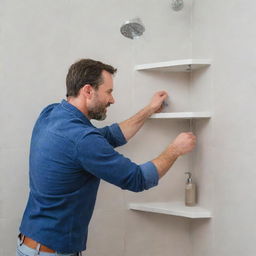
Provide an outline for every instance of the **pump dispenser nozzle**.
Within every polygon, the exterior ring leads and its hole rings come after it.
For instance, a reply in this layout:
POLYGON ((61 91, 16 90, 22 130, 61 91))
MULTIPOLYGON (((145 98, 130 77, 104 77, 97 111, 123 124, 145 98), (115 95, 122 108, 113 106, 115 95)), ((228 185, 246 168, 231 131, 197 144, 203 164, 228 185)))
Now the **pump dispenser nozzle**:
POLYGON ((192 176, 191 172, 185 172, 186 175, 188 175, 187 179, 187 183, 192 183, 192 176))

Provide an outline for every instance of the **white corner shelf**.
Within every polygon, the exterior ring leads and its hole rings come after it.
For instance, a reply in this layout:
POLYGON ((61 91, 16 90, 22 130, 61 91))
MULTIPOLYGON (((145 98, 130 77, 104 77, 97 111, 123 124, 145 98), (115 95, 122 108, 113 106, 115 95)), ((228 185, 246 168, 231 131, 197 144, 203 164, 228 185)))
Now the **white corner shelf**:
POLYGON ((141 71, 146 70, 156 70, 172 72, 188 72, 205 67, 211 65, 211 59, 184 59, 182 60, 177 60, 162 62, 152 63, 137 65, 135 66, 135 70, 141 71))
POLYGON ((211 118, 211 112, 172 112, 168 113, 160 113, 154 114, 149 118, 158 119, 196 119, 211 118))
POLYGON ((158 202, 156 203, 152 202, 150 203, 130 203, 129 205, 129 209, 134 210, 147 212, 158 213, 162 214, 171 215, 189 218, 195 219, 200 218, 211 218, 212 214, 209 210, 202 208, 198 206, 193 206, 191 207, 185 206, 184 202, 158 202))

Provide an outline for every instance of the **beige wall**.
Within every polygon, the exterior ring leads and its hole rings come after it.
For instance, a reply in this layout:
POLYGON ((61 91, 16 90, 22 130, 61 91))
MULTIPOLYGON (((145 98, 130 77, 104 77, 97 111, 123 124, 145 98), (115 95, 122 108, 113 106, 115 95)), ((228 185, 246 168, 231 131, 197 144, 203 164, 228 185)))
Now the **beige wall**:
MULTIPOLYGON (((155 91, 165 89, 171 94, 172 110, 187 110, 189 101, 188 76, 179 74, 147 74, 133 71, 134 64, 147 62, 186 58, 191 55, 190 20, 191 6, 188 2, 183 11, 176 13, 171 10, 169 1, 145 0, 118 1, 114 0, 103 1, 57 0, 0 0, 0 76, 1 86, 0 115, 1 119, 0 168, 1 175, 0 184, 0 255, 14 255, 17 231, 27 198, 28 188, 28 162, 29 142, 33 125, 41 109, 48 104, 60 101, 65 95, 65 75, 70 64, 79 58, 88 57, 98 59, 118 67, 118 73, 115 79, 115 88, 116 104, 110 109, 108 119, 102 123, 96 123, 100 126, 127 118, 147 103, 155 91), (146 27, 146 31, 143 37, 137 40, 126 39, 119 32, 120 26, 125 20, 140 16, 146 27)), ((160 182, 160 186, 149 191, 137 194, 123 191, 106 183, 102 182, 90 230, 87 255, 94 256, 111 255, 115 256, 146 255, 177 255, 186 256, 190 255, 190 225, 188 220, 176 217, 134 212, 127 209, 127 204, 131 202, 179 199, 183 199, 184 173, 188 168, 188 159, 185 157, 178 160, 172 171, 160 182)), ((141 163, 151 159, 161 152, 168 143, 179 133, 188 129, 187 121, 162 121, 150 120, 138 135, 127 145, 119 150, 136 162, 141 163)))
MULTIPOLYGON (((100 187, 95 211, 90 227, 87 256, 129 256, 133 255, 148 256, 230 256, 254 256, 255 224, 254 217, 256 212, 254 186, 256 176, 253 168, 256 157, 254 148, 256 140, 254 111, 255 107, 255 48, 256 38, 254 29, 256 4, 252 1, 218 1, 202 0, 186 1, 184 10, 176 13, 171 10, 169 0, 94 1, 64 0, 0 0, 0 82, 1 86, 0 115, 1 120, 0 167, 0 255, 14 255, 17 231, 27 198, 28 188, 28 162, 29 142, 33 125, 41 109, 49 103, 58 102, 65 96, 65 75, 70 64, 79 58, 86 57, 98 59, 112 64, 119 69, 115 79, 115 90, 116 104, 110 108, 107 120, 96 125, 101 126, 125 119, 145 105, 156 90, 164 89, 169 92, 171 101, 170 111, 211 110, 214 114, 211 121, 195 121, 195 132, 198 137, 198 145, 193 155, 180 158, 169 173, 160 182, 159 186, 149 191, 138 193, 123 191, 103 181, 100 187), (212 220, 189 220, 177 217, 131 211, 126 208, 129 202, 184 200, 184 172, 191 168, 199 190, 199 204, 212 210, 214 215, 212 220), (195 72, 191 75, 133 71, 134 64, 180 59, 189 57, 214 59, 211 68, 195 72), (125 39, 119 32, 120 26, 124 21, 137 16, 141 18, 146 27, 146 33, 138 40, 125 39)), ((137 163, 142 163, 156 156, 179 132, 189 130, 187 121, 149 120, 133 140, 118 150, 137 163)))
POLYGON ((238 256, 243 255, 252 256, 256 254, 254 242, 256 237, 255 215, 256 211, 256 197, 253 191, 256 177, 255 166, 256 153, 255 149, 256 139, 256 121, 254 112, 256 108, 255 98, 256 92, 255 82, 256 78, 255 67, 256 52, 255 47, 256 41, 255 18, 256 3, 252 1, 244 1, 240 0, 228 1, 194 0, 192 14, 193 57, 209 57, 213 59, 212 67, 206 72, 192 77, 190 94, 191 102, 194 108, 198 108, 208 103, 196 99, 206 97, 209 101, 209 105, 215 113, 209 124, 198 124, 196 131, 199 137, 199 145, 197 155, 194 162, 194 167, 200 191, 200 203, 212 209, 215 218, 209 223, 195 222, 192 226, 192 233, 193 255, 200 256, 238 256))

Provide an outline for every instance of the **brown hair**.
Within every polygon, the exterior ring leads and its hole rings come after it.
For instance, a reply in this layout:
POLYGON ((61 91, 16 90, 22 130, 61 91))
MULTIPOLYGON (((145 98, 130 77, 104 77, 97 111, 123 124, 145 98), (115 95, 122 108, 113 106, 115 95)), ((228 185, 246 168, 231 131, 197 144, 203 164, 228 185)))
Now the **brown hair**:
POLYGON ((102 76, 102 71, 104 70, 110 73, 111 74, 113 74, 118 70, 116 69, 110 65, 105 64, 99 61, 97 61, 90 59, 81 59, 70 66, 66 79, 66 84, 67 92, 66 96, 72 96, 76 97, 78 95, 79 91, 85 84, 89 84, 95 88, 97 90, 99 86, 100 85, 104 82, 102 76))

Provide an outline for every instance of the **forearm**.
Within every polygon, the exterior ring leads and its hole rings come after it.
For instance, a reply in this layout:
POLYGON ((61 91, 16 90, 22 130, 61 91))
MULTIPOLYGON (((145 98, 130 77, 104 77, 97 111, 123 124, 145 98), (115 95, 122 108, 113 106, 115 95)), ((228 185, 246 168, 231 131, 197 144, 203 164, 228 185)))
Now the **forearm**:
POLYGON ((120 123, 119 124, 120 128, 122 131, 127 141, 136 134, 143 125, 149 116, 151 116, 153 113, 152 109, 148 106, 147 106, 130 118, 120 123))
POLYGON ((119 124, 120 127, 127 141, 137 133, 138 131, 143 125, 149 116, 150 116, 154 113, 161 111, 163 102, 167 97, 168 96, 166 92, 165 91, 161 91, 156 93, 155 94, 150 103, 144 108, 136 114, 127 120, 119 124))
POLYGON ((166 150, 161 153, 158 157, 153 160, 152 161, 156 167, 160 178, 166 174, 167 172, 171 167, 179 156, 180 155, 175 146, 174 145, 170 145, 166 150))

